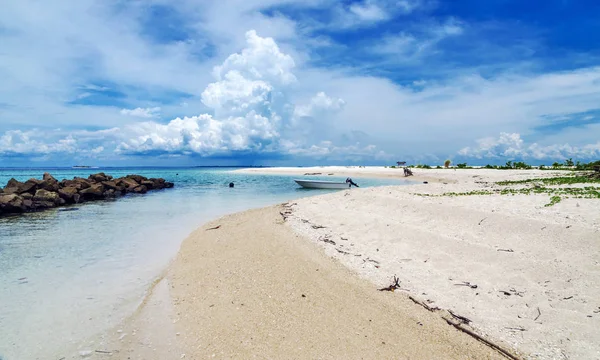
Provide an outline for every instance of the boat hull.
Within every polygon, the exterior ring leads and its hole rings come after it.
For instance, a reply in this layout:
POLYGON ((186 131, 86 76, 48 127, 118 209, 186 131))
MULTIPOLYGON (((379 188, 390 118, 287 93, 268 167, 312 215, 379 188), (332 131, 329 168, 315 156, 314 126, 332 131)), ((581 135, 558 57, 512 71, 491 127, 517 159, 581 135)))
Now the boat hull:
POLYGON ((305 188, 318 189, 346 189, 350 188, 350 184, 343 182, 326 181, 312 180, 295 180, 294 181, 301 186, 305 188))

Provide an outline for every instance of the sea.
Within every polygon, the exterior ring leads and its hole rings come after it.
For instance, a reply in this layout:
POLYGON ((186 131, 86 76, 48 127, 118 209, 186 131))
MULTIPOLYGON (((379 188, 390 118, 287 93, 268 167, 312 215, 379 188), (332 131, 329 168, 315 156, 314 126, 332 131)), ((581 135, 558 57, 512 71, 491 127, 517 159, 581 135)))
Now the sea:
MULTIPOLYGON (((246 174, 231 172, 236 168, 193 168, 0 168, 0 186, 4 186, 12 177, 20 181, 41 177, 46 171, 59 180, 86 177, 93 173, 102 172, 116 177, 132 174, 163 178, 174 183, 176 187, 139 195, 129 195, 113 200, 72 205, 73 211, 54 210, 0 218, 0 360, 48 359, 48 354, 57 354, 117 325, 134 312, 140 305, 154 281, 160 277, 176 254, 182 241, 196 228, 225 214, 276 204, 299 198, 337 190, 309 190, 300 188, 293 180, 294 176, 246 174), (234 189, 227 186, 231 181, 235 184, 234 189)), ((403 180, 361 178, 354 180, 362 187, 407 184, 403 180)), ((312 179, 345 180, 343 176, 311 176, 312 179)))

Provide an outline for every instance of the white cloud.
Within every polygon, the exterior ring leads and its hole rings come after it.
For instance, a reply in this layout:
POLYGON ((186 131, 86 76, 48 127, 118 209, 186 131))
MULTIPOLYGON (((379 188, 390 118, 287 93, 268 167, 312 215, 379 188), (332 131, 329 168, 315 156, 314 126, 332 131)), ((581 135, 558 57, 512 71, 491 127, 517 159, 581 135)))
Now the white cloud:
POLYGON ((490 137, 477 140, 477 146, 473 147, 465 147, 458 152, 459 155, 478 159, 494 159, 503 158, 511 160, 518 159, 551 160, 571 158, 580 159, 594 159, 600 157, 600 141, 594 144, 587 144, 579 146, 572 146, 567 143, 563 144, 541 145, 536 143, 526 144, 518 133, 502 133, 496 138, 490 137))
POLYGON ((306 155, 336 154, 351 149, 353 154, 363 151, 370 154, 374 152, 374 146, 340 148, 329 142, 322 142, 318 145, 313 144, 318 139, 312 137, 310 121, 319 119, 321 132, 328 127, 326 115, 340 111, 344 105, 344 100, 330 97, 323 92, 318 92, 307 105, 297 106, 290 102, 286 93, 297 80, 292 70, 295 66, 293 59, 281 51, 273 39, 259 37, 254 30, 246 33, 247 47, 240 52, 229 56, 221 65, 215 67, 213 73, 216 81, 208 85, 202 94, 203 103, 214 110, 214 116, 208 114, 174 119, 165 125, 152 122, 139 123, 122 129, 124 136, 117 149, 121 154, 144 154, 157 153, 213 155, 239 151, 272 152, 306 155))
POLYGON ((339 29, 358 28, 370 26, 390 20, 399 15, 406 15, 411 13, 424 5, 423 1, 413 0, 365 0, 358 2, 354 2, 348 6, 340 3, 333 8, 333 21, 321 24, 318 28, 339 29))
POLYGON ((343 108, 345 104, 344 100, 339 98, 335 99, 328 96, 323 92, 318 92, 315 96, 311 98, 310 103, 306 105, 300 105, 295 107, 294 116, 295 118, 310 117, 317 117, 322 114, 328 112, 335 112, 339 111, 343 108))
POLYGON ((51 143, 47 143, 46 135, 44 131, 32 130, 28 131, 12 130, 4 133, 0 138, 0 156, 21 156, 25 155, 30 156, 37 156, 61 153, 73 153, 77 151, 77 143, 73 136, 68 136, 51 143))
POLYGON ((161 108, 159 107, 147 108, 138 108, 140 107, 133 109, 123 109, 119 112, 123 115, 138 117, 145 118, 149 118, 158 117, 161 110, 161 108))
POLYGON ((409 61, 422 60, 423 57, 437 52, 436 46, 442 41, 448 38, 462 35, 465 31, 463 23, 454 18, 449 18, 445 22, 428 24, 414 32, 404 31, 399 33, 384 36, 382 40, 374 46, 370 47, 370 51, 377 54, 388 55, 396 55, 389 60, 391 61, 409 61))
POLYGON ((349 11, 363 21, 377 21, 386 20, 389 16, 386 12, 377 5, 371 1, 364 1, 366 2, 361 4, 357 3, 352 4, 349 8, 349 11))

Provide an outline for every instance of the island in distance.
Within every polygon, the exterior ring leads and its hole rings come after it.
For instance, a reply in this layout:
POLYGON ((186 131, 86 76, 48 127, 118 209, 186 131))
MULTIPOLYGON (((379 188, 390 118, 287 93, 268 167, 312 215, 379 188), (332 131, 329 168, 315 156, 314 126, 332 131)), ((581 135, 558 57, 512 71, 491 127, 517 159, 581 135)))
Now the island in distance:
POLYGON ((4 215, 44 210, 70 204, 76 204, 84 202, 111 199, 130 193, 144 194, 148 191, 172 188, 174 184, 161 178, 149 178, 139 175, 129 175, 116 179, 101 172, 85 178, 76 177, 71 180, 64 179, 58 182, 50 173, 44 173, 42 181, 34 178, 21 182, 11 178, 4 188, 0 190, 0 217, 4 215))

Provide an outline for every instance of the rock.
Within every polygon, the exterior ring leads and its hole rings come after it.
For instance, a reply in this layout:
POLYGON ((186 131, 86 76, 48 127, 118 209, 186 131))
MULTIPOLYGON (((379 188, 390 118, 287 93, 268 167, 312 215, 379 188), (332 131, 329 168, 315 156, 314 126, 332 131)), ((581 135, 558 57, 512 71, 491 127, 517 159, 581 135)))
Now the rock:
POLYGON ((42 210, 55 207, 57 205, 53 202, 49 201, 36 201, 34 200, 32 204, 32 209, 35 210, 42 210))
POLYGON ((36 183, 32 182, 29 180, 24 183, 20 182, 13 178, 8 181, 6 186, 3 191, 4 194, 20 194, 32 191, 35 191, 36 183))
MULTIPOLYGON (((71 186, 69 187, 65 187, 59 190, 58 192, 59 196, 63 199, 68 203, 74 203, 78 202, 75 199, 75 195, 78 195, 78 191, 77 188, 71 186)), ((79 195, 78 198, 79 200, 79 195)))
POLYGON ((163 189, 165 186, 165 180, 161 178, 150 178, 149 181, 151 181, 153 184, 153 189, 163 189))
POLYGON ((90 187, 79 191, 79 193, 83 198, 85 200, 95 199, 99 198, 103 198, 104 188, 104 186, 100 183, 95 183, 97 184, 92 184, 90 187))
POLYGON ((48 180, 57 181, 52 175, 47 172, 43 174, 43 180, 48 180))
POLYGON ((52 192, 44 189, 40 189, 38 190, 37 190, 33 198, 33 203, 47 202, 51 203, 55 205, 59 205, 62 203, 64 203, 57 192, 52 192))
POLYGON ((154 182, 153 182, 149 180, 145 180, 140 183, 140 185, 142 185, 146 186, 147 189, 154 189, 154 182))
POLYGON ((110 189, 116 190, 120 188, 119 187, 116 183, 117 182, 111 181, 103 181, 102 184, 103 184, 105 188, 110 189))
POLYGON ((93 174, 89 175, 88 179, 92 180, 95 182, 101 182, 109 180, 106 175, 105 173, 101 172, 102 173, 93 174))
POLYGON ((107 198, 113 198, 117 196, 116 193, 115 189, 107 189, 103 194, 104 197, 107 198))
POLYGON ((147 192, 148 189, 147 188, 145 185, 140 185, 136 187, 132 190, 132 192, 137 193, 143 194, 147 192))
POLYGON ((89 188, 91 184, 90 184, 89 180, 77 177, 72 180, 65 180, 61 181, 60 186, 64 188, 65 187, 74 187, 78 190, 89 188))
POLYGON ((38 184, 38 189, 43 189, 52 192, 57 192, 60 188, 59 184, 57 180, 53 178, 49 179, 47 179, 38 184))
POLYGON ((144 180, 145 181, 149 179, 145 177, 140 175, 127 175, 125 178, 133 179, 136 182, 141 184, 144 180))
POLYGON ((130 178, 119 178, 121 179, 117 179, 116 184, 119 186, 123 186, 130 191, 139 186, 140 184, 138 183, 134 180, 130 178))
POLYGON ((16 194, 2 194, 0 197, 0 212, 5 213, 17 213, 22 212, 26 210, 26 208, 23 202, 23 198, 16 194))
POLYGON ((9 180, 5 188, 0 189, 0 215, 12 213, 19 213, 34 210, 42 210, 66 204, 71 204, 86 201, 107 199, 121 196, 128 192, 143 194, 150 190, 171 188, 175 185, 160 178, 148 178, 138 175, 129 175, 125 177, 116 179, 103 173, 93 174, 87 179, 77 177, 72 180, 63 179, 59 183, 50 173, 44 173, 43 180, 29 179, 24 183, 14 179, 9 180))

